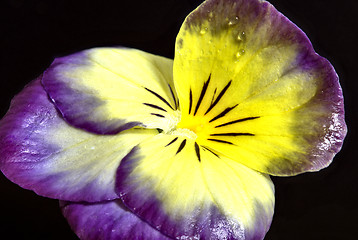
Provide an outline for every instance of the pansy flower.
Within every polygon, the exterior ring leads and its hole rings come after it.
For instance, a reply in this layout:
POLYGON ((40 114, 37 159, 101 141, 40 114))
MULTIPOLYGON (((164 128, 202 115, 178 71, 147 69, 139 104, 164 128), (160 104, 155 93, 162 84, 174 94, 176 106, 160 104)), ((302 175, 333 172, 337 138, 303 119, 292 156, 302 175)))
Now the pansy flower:
POLYGON ((43 196, 61 200, 61 208, 71 227, 81 239, 235 239, 246 240, 263 239, 270 226, 274 209, 274 187, 269 176, 290 176, 327 167, 341 147, 346 133, 344 118, 343 98, 337 75, 328 61, 315 53, 310 42, 304 33, 265 0, 207 0, 187 17, 177 36, 174 61, 138 50, 119 47, 95 48, 56 59, 48 69, 15 97, 8 112, 0 123, 0 166, 3 173, 12 181, 43 196))

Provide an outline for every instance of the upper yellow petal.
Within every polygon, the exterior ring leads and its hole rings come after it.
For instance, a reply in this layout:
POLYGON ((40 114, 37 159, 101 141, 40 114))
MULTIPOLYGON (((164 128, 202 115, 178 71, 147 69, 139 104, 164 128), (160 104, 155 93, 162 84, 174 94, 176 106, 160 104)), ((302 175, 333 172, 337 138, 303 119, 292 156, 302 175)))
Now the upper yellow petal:
POLYGON ((181 104, 181 119, 177 128, 186 128, 196 133, 198 144, 209 147, 247 166, 262 172, 277 175, 292 175, 307 171, 319 170, 330 163, 335 153, 339 150, 346 132, 343 111, 343 99, 337 76, 329 62, 316 54, 304 33, 266 1, 250 0, 208 0, 201 5, 187 17, 177 37, 174 64, 174 81, 181 104), (329 150, 329 154, 320 147, 323 143, 329 150))

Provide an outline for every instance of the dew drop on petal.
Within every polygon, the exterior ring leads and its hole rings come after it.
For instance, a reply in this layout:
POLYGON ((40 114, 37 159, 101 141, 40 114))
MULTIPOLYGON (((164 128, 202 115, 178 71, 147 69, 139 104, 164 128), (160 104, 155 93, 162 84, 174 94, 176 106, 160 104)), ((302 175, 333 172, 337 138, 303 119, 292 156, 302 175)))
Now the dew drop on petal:
POLYGON ((213 16, 213 12, 209 12, 208 16, 208 20, 211 21, 214 15, 213 16))
POLYGON ((237 55, 235 55, 237 60, 238 60, 245 54, 245 50, 244 49, 240 49, 236 54, 237 55))
POLYGON ((232 26, 237 24, 239 21, 239 19, 236 15, 236 17, 228 21, 228 26, 232 26))
POLYGON ((245 33, 244 31, 238 34, 236 39, 240 42, 245 41, 245 36, 246 38, 245 33))
POLYGON ((207 28, 203 28, 200 30, 200 34, 203 35, 207 32, 207 28))

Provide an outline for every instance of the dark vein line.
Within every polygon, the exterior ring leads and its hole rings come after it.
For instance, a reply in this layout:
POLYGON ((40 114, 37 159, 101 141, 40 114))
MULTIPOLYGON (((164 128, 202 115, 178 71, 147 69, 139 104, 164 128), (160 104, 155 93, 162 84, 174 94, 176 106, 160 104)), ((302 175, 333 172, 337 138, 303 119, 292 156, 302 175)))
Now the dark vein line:
POLYGON ((167 112, 166 110, 156 105, 147 103, 143 103, 144 105, 157 109, 162 111, 167 112))
POLYGON ((212 139, 210 138, 208 139, 207 140, 216 142, 230 144, 231 145, 235 145, 231 142, 217 139, 212 139))
POLYGON ((204 146, 202 146, 202 147, 210 152, 217 157, 220 158, 218 154, 215 153, 215 152, 208 148, 204 146))
POLYGON ((175 138, 169 143, 164 147, 166 147, 174 143, 178 138, 177 136, 176 138, 175 138))
POLYGON ((217 128, 233 124, 241 122, 255 119, 260 118, 258 117, 247 117, 249 118, 244 118, 229 122, 222 124, 219 125, 214 128, 217 128))
POLYGON ((249 133, 219 133, 215 134, 210 134, 210 136, 255 136, 255 134, 249 133))
POLYGON ((154 95, 162 101, 167 105, 173 110, 174 110, 172 106, 166 101, 168 100, 166 100, 161 96, 155 92, 145 87, 145 89, 154 95))
POLYGON ((219 94, 217 98, 216 99, 213 104, 211 104, 209 108, 205 113, 204 115, 205 115, 213 109, 221 99, 226 92, 230 86, 232 82, 232 80, 230 80, 226 86, 224 88, 219 94))
POLYGON ((207 90, 208 86, 210 82, 211 76, 211 75, 210 73, 208 80, 205 82, 204 83, 201 93, 199 98, 194 112, 194 116, 195 116, 199 108, 204 97, 207 90))
POLYGON ((189 115, 191 113, 192 105, 192 91, 190 87, 190 92, 189 99, 190 103, 189 104, 189 115))
POLYGON ((160 114, 152 113, 150 114, 158 117, 164 118, 166 117, 160 114))
POLYGON ((176 153, 177 155, 181 150, 182 152, 182 150, 184 147, 186 143, 186 139, 184 140, 183 140, 178 149, 176 153))
POLYGON ((210 105, 212 105, 214 101, 215 96, 216 94, 217 88, 215 88, 212 99, 210 105))
POLYGON ((173 98, 175 105, 175 109, 178 109, 177 102, 173 91, 169 83, 168 85, 171 92, 171 94, 173 98))
POLYGON ((200 151, 199 145, 195 142, 195 148, 196 154, 198 158, 199 162, 201 162, 200 151))
POLYGON ((239 105, 237 103, 235 106, 226 108, 226 109, 216 116, 209 121, 210 122, 212 122, 218 119, 223 117, 237 106, 239 105))

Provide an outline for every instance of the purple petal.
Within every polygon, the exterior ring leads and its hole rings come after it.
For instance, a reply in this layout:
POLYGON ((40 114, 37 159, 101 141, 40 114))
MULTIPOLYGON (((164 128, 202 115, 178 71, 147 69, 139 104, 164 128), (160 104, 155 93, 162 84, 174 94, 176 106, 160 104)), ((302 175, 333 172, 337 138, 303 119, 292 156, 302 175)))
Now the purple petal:
POLYGON ((128 130, 117 136, 102 136, 89 133, 69 126, 62 118, 49 99, 38 78, 27 86, 13 99, 10 109, 0 123, 0 167, 2 172, 12 181, 24 188, 32 190, 43 196, 65 200, 76 201, 97 201, 114 199, 119 198, 114 190, 115 172, 122 158, 137 144, 142 140, 153 135, 155 131, 128 130))

